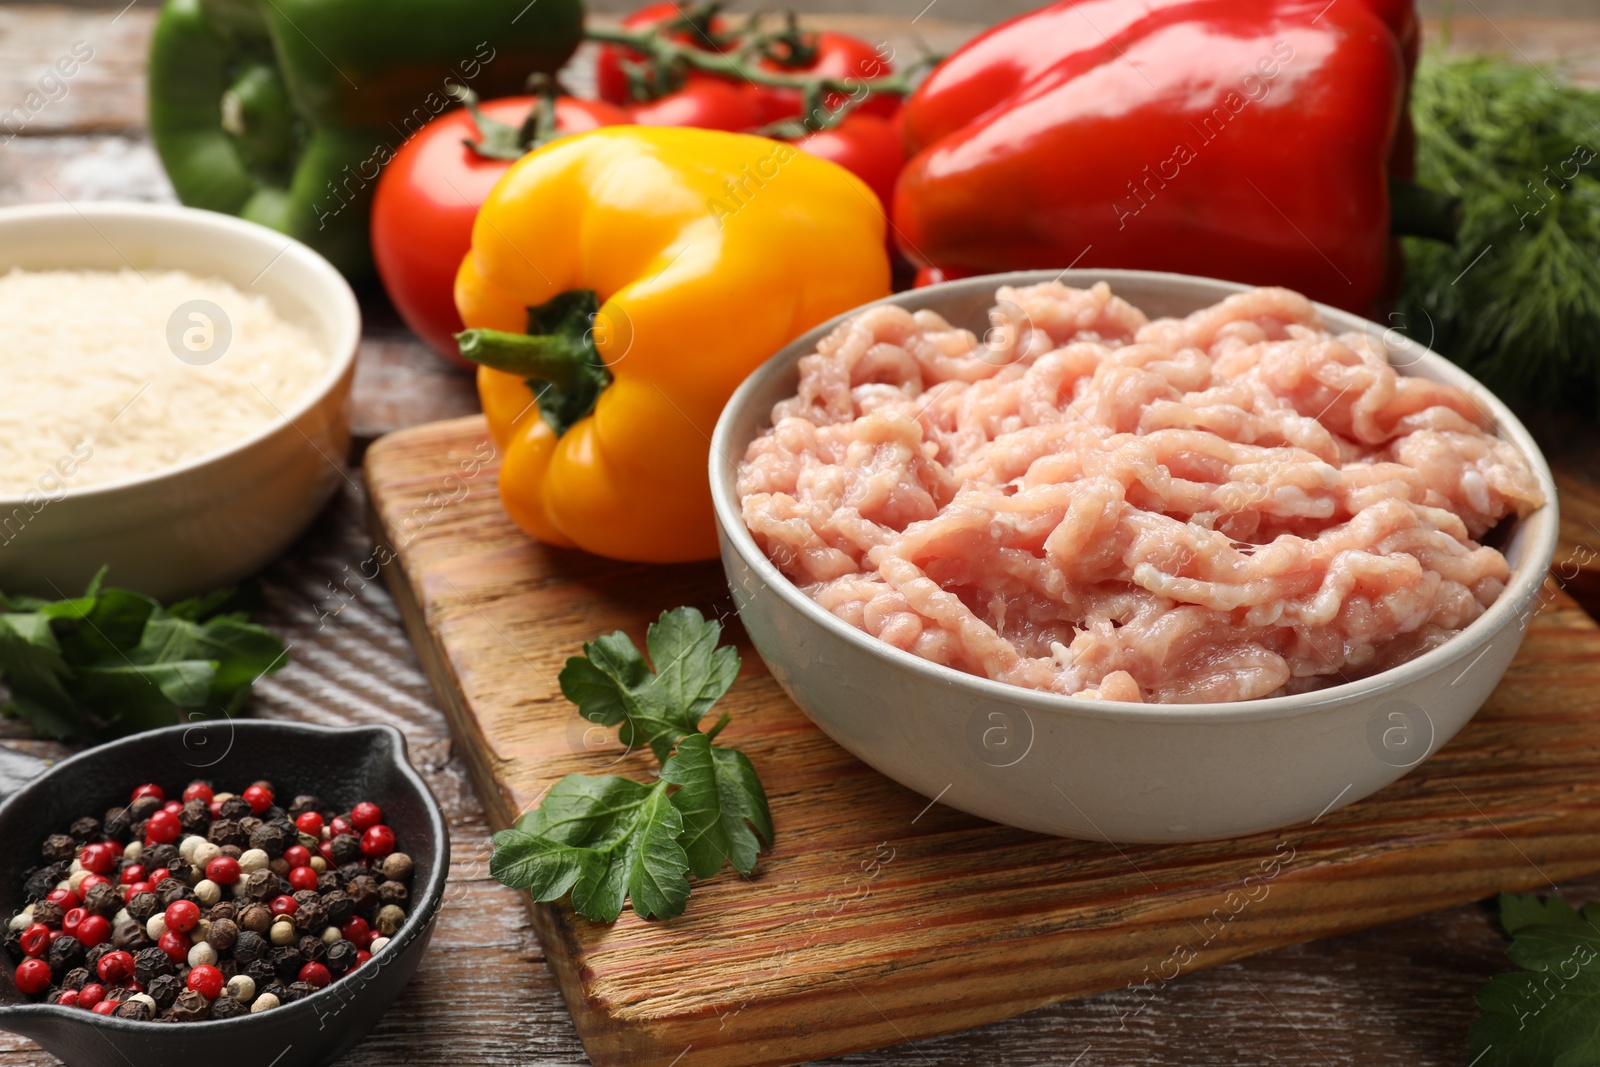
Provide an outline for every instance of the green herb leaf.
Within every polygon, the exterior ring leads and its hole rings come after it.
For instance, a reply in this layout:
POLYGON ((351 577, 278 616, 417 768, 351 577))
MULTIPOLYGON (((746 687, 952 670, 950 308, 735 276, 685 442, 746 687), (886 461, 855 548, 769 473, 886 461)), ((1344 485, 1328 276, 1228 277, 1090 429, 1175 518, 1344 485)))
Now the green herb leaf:
POLYGON ((1474 1064, 1480 1067, 1578 1067, 1600 1061, 1600 1028, 1596 1024, 1596 1008, 1600 1001, 1600 905, 1588 905, 1579 912, 1558 898, 1501 895, 1501 922, 1513 936, 1507 957, 1523 969, 1494 976, 1477 995, 1481 1013, 1469 1030, 1474 1064))
POLYGON ((748 759, 739 751, 712 745, 708 737, 698 733, 684 739, 662 769, 661 779, 681 787, 671 794, 671 800, 683 815, 684 833, 681 842, 696 878, 704 879, 716 874, 727 860, 744 875, 753 871, 761 848, 771 843, 773 835, 771 818, 763 786, 748 759))
POLYGON ((716 647, 722 629, 719 622, 705 619, 697 609, 685 607, 666 612, 648 628, 646 641, 654 671, 628 636, 618 631, 584 645, 584 657, 569 658, 559 678, 563 693, 578 706, 580 715, 603 726, 620 725, 619 738, 624 744, 647 743, 661 762, 666 760, 679 739, 697 731, 700 719, 731 685, 738 672, 740 660, 732 646, 716 647))
POLYGON ((689 894, 688 860, 677 840, 684 827, 681 815, 668 798, 666 782, 648 786, 615 776, 569 775, 552 787, 539 808, 523 817, 515 828, 495 834, 490 873, 505 884, 530 890, 536 900, 554 900, 571 891, 574 910, 593 921, 614 922, 626 899, 643 918, 670 918, 682 913, 689 894))

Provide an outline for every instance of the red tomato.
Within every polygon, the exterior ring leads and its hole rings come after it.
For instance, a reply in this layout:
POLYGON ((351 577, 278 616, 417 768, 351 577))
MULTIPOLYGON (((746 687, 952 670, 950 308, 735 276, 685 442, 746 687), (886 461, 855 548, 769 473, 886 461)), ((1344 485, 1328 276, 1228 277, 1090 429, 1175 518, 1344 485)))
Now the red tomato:
POLYGON ((904 163, 902 151, 891 121, 880 116, 853 111, 835 127, 813 133, 794 142, 802 151, 838 164, 857 176, 876 194, 886 214, 892 199, 895 182, 904 163))
MULTIPOLYGON (((815 52, 809 63, 789 66, 775 59, 762 59, 761 68, 779 73, 812 75, 865 81, 893 73, 892 65, 870 43, 845 34, 824 31, 808 35, 815 52)), ((745 83, 743 89, 755 101, 760 124, 764 125, 787 117, 800 116, 802 109, 801 91, 745 83)), ((900 108, 900 97, 885 94, 868 97, 854 111, 888 118, 900 108)), ((842 106, 848 98, 847 94, 831 93, 825 98, 824 106, 831 110, 842 106)))
POLYGON ((759 125, 759 116, 753 99, 731 83, 711 77, 690 76, 684 88, 652 102, 636 104, 630 109, 634 123, 649 126, 688 126, 739 132, 759 125))
MULTIPOLYGON (((624 60, 637 61, 645 57, 628 48, 608 44, 600 46, 596 62, 596 86, 601 100, 617 104, 632 103, 627 75, 622 66, 624 60)), ((630 30, 646 30, 665 22, 684 17, 693 7, 669 1, 647 4, 624 18, 621 26, 630 30)), ((704 50, 715 51, 714 45, 699 34, 687 30, 673 34, 675 40, 696 45, 704 50)), ((710 32, 719 35, 727 31, 725 19, 714 17, 709 22, 710 32)))
MULTIPOLYGON (((464 328, 452 298, 457 267, 470 248, 472 224, 480 205, 513 161, 484 158, 461 143, 477 136, 468 111, 457 109, 434 119, 403 145, 382 173, 374 196, 371 230, 375 262, 388 295, 406 324, 433 349, 460 366, 471 366, 459 356, 454 334, 464 328)), ((630 121, 625 111, 606 103, 559 96, 556 102, 557 129, 567 134, 630 121)), ((515 126, 523 122, 536 97, 520 95, 480 104, 484 116, 515 126)))

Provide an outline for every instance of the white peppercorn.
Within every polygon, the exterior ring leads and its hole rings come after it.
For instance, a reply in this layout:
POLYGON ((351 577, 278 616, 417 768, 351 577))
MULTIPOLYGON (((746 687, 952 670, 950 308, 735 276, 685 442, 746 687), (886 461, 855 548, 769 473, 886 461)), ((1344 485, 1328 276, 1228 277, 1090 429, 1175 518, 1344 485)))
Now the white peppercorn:
POLYGON ((269 934, 269 939, 274 946, 283 946, 295 943, 298 939, 299 935, 295 928, 294 922, 286 917, 280 917, 280 919, 273 922, 269 934))
POLYGON ((271 993, 263 993, 253 999, 250 1012, 254 1013, 268 1010, 278 1007, 280 1002, 278 997, 271 993))
POLYGON ((247 875, 261 869, 268 867, 270 860, 266 852, 260 849, 247 849, 239 856, 238 861, 242 874, 247 875))
POLYGON ((383 936, 390 936, 397 932, 405 920, 405 911, 397 905, 389 904, 379 909, 376 919, 375 927, 383 936))
POLYGON ((215 966, 218 961, 218 955, 216 951, 209 943, 203 941, 193 944, 190 948, 187 958, 188 965, 192 967, 203 966, 215 966))
POLYGON ((321 938, 324 944, 330 945, 336 942, 342 938, 342 933, 336 926, 328 926, 322 931, 321 938))
POLYGON ((210 862, 222 855, 221 845, 202 839, 193 851, 192 858, 188 861, 196 868, 203 871, 210 862))
POLYGON ((152 941, 158 941, 163 934, 167 932, 167 928, 163 912, 157 912, 146 922, 146 932, 152 941))
POLYGON ((255 982, 251 977, 245 974, 237 974, 229 980, 226 987, 229 995, 242 1003, 248 1003, 254 999, 256 994, 255 982))
POLYGON ((143 991, 132 995, 128 1000, 141 1002, 147 1005, 153 1014, 160 1009, 153 998, 143 991))
POLYGON ((375 955, 390 943, 390 937, 380 936, 371 941, 368 951, 375 955))
POLYGON ((207 877, 197 882, 194 887, 195 897, 202 906, 208 907, 217 903, 222 897, 222 887, 207 877))
POLYGON ((30 904, 10 920, 8 926, 9 930, 15 932, 24 930, 33 923, 33 906, 30 904))

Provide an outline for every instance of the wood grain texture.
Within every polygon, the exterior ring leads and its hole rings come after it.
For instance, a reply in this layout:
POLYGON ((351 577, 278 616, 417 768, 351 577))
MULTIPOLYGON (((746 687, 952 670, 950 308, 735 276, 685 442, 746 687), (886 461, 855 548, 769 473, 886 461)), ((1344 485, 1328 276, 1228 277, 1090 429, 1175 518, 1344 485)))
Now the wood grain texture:
MULTIPOLYGON (((534 921, 593 1063, 738 1067, 789 1063, 971 1027, 1070 996, 1120 988, 1151 997, 1178 975, 1270 949, 1600 869, 1600 705, 1600 628, 1553 588, 1512 671, 1478 718, 1426 766, 1370 799, 1305 826, 1224 843, 1128 848, 1053 839, 993 825, 932 803, 878 775, 823 736, 784 696, 728 618, 745 663, 722 707, 734 715, 724 738, 750 755, 768 788, 779 841, 749 879, 728 872, 697 887, 686 915, 669 922, 645 922, 629 913, 611 927, 583 921, 563 905, 535 905, 534 921)), ((681 602, 730 616, 719 566, 654 567, 613 562, 532 543, 505 518, 494 491, 496 466, 479 416, 400 431, 373 444, 365 468, 380 544, 394 548, 391 586, 495 826, 508 825, 562 775, 608 768, 642 778, 653 765, 647 753, 626 753, 576 716, 555 682, 560 666, 586 640, 617 627, 640 639, 647 621, 681 602)))

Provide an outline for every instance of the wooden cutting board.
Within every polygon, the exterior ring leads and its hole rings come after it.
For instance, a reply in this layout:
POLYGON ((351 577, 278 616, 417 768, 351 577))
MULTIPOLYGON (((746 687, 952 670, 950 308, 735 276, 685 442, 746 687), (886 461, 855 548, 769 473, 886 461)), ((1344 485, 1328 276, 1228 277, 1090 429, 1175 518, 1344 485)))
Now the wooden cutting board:
MULTIPOLYGON (((1346 932, 1510 890, 1541 889, 1600 867, 1600 628, 1552 586, 1507 677, 1478 717, 1430 762, 1378 795, 1302 826, 1223 843, 1124 847, 1054 839, 991 824, 929 801, 878 775, 823 736, 782 693, 734 624, 744 666, 723 707, 734 716, 723 737, 750 755, 769 792, 778 841, 750 879, 728 870, 695 888, 685 916, 647 923, 626 912, 612 927, 587 922, 562 905, 532 905, 535 924, 589 1055, 596 1065, 760 1065, 793 1063, 974 1026, 1060 999, 1130 985, 1145 1003, 1186 973, 1278 946, 1346 932)), ((730 605, 717 564, 664 567, 620 563, 534 544, 510 525, 497 502, 495 458, 479 416, 397 431, 371 446, 365 464, 379 550, 390 584, 494 824, 507 826, 558 778, 573 771, 646 777, 654 761, 622 749, 579 718, 557 689, 556 672, 584 641, 619 627, 641 642, 647 621, 680 603, 726 614, 730 605)))

